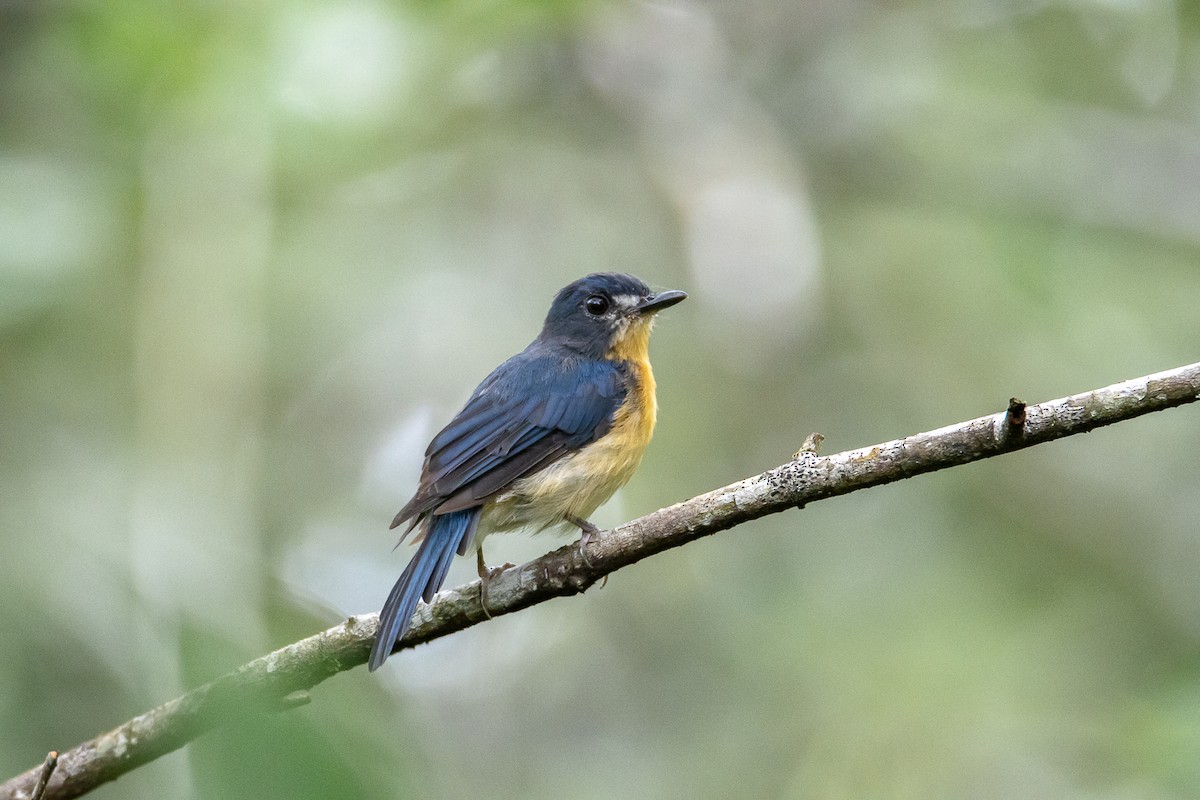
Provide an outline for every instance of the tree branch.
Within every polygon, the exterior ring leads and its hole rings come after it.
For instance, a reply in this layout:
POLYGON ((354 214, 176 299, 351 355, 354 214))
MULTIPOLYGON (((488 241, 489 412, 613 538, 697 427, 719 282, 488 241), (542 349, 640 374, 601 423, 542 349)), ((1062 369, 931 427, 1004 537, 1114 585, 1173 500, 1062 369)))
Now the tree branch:
MULTIPOLYGON (((406 648, 454 633, 486 620, 557 597, 579 594, 610 573, 652 555, 757 518, 815 501, 1010 452, 1200 399, 1200 367, 1198 363, 1030 407, 1013 397, 1006 411, 916 435, 826 457, 815 455, 816 437, 789 462, 760 474, 644 516, 591 539, 586 563, 576 545, 570 544, 500 575, 489 584, 487 612, 481 607, 478 580, 439 594, 432 606, 420 605, 415 622, 399 646, 406 648)), ((351 618, 339 625, 264 656, 164 704, 62 754, 44 796, 48 799, 75 798, 183 745, 233 717, 244 717, 250 707, 277 712, 303 703, 304 690, 366 661, 378 623, 377 614, 351 618)), ((30 800, 43 770, 39 766, 0 785, 0 800, 30 800)))

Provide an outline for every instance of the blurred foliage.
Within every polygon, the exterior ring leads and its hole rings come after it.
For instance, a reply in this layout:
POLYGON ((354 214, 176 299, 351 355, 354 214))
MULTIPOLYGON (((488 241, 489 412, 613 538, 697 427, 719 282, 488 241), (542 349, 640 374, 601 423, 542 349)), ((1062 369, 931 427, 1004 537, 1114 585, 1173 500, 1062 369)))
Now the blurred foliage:
MULTIPOLYGON (((1200 14, 1192 3, 1145 2, 711 3, 456 2, 0 4, 0 572, 0 773, 10 775, 270 649, 379 605, 407 556, 385 527, 414 486, 424 444, 486 372, 533 337, 555 289, 589 270, 622 269, 693 296, 662 319, 653 344, 661 407, 659 432, 639 476, 596 520, 609 525, 782 462, 815 429, 833 452, 999 410, 1013 393, 1032 403, 1196 360, 1200 347, 1200 14)), ((1200 791, 1200 427, 1191 408, 756 522, 616 575, 604 590, 505 618, 398 658, 377 676, 358 669, 317 689, 311 706, 218 732, 95 793, 101 797, 1093 797, 1192 798, 1200 791)), ((556 539, 505 537, 488 550, 492 562, 532 558, 556 539)))

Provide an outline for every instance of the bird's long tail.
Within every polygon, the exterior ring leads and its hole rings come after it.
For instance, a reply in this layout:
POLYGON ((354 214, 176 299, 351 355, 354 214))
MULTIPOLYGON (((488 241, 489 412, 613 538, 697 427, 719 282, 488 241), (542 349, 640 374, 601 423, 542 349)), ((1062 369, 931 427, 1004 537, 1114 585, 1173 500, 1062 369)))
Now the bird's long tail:
POLYGON ((370 671, 374 671, 386 661, 396 643, 409 628, 419 598, 429 603, 444 581, 455 554, 465 554, 470 545, 479 521, 480 509, 477 507, 431 517, 426 533, 415 554, 393 587, 380 613, 379 633, 373 645, 368 664, 370 671))

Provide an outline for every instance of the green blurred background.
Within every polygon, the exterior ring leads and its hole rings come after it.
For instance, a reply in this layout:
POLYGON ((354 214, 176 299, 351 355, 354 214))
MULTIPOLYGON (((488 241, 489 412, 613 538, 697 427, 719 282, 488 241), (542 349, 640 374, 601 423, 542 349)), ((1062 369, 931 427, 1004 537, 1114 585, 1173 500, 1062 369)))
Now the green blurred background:
MULTIPOLYGON (((242 662, 379 605, 408 557, 386 525, 414 488, 424 446, 489 369, 535 336, 554 290, 590 270, 622 269, 692 297, 662 316, 653 342, 661 425, 638 477, 595 518, 607 526, 781 463, 816 429, 831 453, 1001 410, 1012 394, 1033 403, 1200 359, 1200 6, 1163 0, 733 3, 113 2, 3 3, 0 19, 0 775, 10 776, 242 662)), ((1189 408, 762 520, 618 573, 604 589, 509 616, 394 659, 376 676, 358 668, 319 687, 307 708, 221 730, 94 793, 97 798, 628 798, 1191 798, 1200 794, 1200 409, 1189 408)), ((489 560, 526 560, 565 540, 514 536, 493 541, 489 560)), ((449 583, 474 576, 464 559, 449 583)))

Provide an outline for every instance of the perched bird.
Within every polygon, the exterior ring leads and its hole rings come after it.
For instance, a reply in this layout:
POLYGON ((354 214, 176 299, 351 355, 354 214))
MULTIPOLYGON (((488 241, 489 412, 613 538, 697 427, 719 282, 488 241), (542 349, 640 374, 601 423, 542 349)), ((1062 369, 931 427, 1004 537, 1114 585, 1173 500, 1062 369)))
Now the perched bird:
POLYGON ((652 436, 656 418, 655 383, 648 358, 648 340, 656 313, 687 298, 683 291, 654 292, 641 280, 622 273, 595 273, 575 281, 558 292, 538 336, 525 350, 501 364, 476 389, 464 407, 427 447, 418 490, 391 523, 391 528, 409 522, 400 542, 419 525, 418 550, 393 587, 380 614, 379 632, 368 661, 371 672, 383 664, 408 628, 419 598, 429 603, 442 584, 455 554, 466 555, 474 546, 482 588, 504 568, 488 570, 481 547, 487 534, 525 528, 537 531, 565 523, 581 528, 581 551, 597 528, 586 519, 633 475, 652 436))

